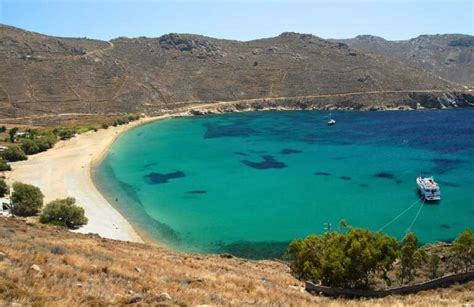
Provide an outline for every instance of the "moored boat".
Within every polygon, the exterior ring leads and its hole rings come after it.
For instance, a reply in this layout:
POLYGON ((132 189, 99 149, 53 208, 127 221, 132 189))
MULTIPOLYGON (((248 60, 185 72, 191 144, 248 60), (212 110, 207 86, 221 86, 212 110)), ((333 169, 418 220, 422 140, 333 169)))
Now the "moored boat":
POLYGON ((329 116, 329 120, 327 124, 329 125, 327 126, 335 125, 336 123, 336 122, 332 117, 332 113, 330 112, 329 116))
POLYGON ((419 176, 416 180, 418 188, 419 191, 424 200, 429 201, 437 201, 441 199, 440 187, 439 186, 435 181, 433 177, 423 177, 419 176))

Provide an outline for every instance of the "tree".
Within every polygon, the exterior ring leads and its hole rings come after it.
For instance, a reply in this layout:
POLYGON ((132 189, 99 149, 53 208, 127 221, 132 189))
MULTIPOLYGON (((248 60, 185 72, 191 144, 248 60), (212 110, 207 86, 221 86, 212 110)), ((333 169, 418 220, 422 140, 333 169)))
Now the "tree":
POLYGON ((26 160, 27 160, 27 156, 26 155, 21 148, 17 147, 8 147, 8 148, 4 150, 1 154, 1 155, 6 161, 11 162, 26 160))
POLYGON ((472 267, 474 263, 474 235, 471 229, 465 229, 458 237, 453 243, 451 250, 455 259, 461 262, 464 267, 465 272, 468 272, 472 267))
POLYGON ((428 266, 431 280, 439 277, 439 268, 440 258, 437 254, 433 253, 428 257, 428 266))
POLYGON ((2 133, 6 131, 8 129, 4 126, 1 126, 0 129, 0 133, 2 133))
POLYGON ((2 179, 0 179, 0 197, 4 197, 5 195, 9 194, 9 188, 5 181, 2 179))
POLYGON ((19 129, 16 127, 12 128, 9 131, 9 136, 11 143, 14 143, 15 139, 15 135, 19 129))
POLYGON ((12 205, 12 213, 16 215, 23 216, 29 216, 36 215, 40 210, 43 205, 44 196, 40 190, 40 189, 32 185, 16 182, 13 185, 13 191, 11 199, 12 205))
POLYGON ((381 278, 385 281, 388 286, 391 286, 391 281, 388 274, 393 268, 394 261, 397 259, 400 248, 400 244, 395 238, 385 235, 381 233, 375 233, 375 240, 374 244, 376 249, 380 254, 378 259, 376 271, 379 271, 381 278))
POLYGON ((83 225, 87 224, 88 220, 85 216, 85 212, 84 209, 76 205, 75 204, 75 198, 67 198, 65 199, 58 199, 51 202, 46 205, 41 214, 40 219, 40 223, 47 223, 65 227, 73 229, 83 225))
POLYGON ((373 233, 364 229, 348 227, 348 233, 327 233, 322 236, 312 235, 303 240, 295 240, 290 244, 287 255, 290 259, 292 270, 298 277, 310 280, 320 280, 323 285, 351 288, 367 288, 373 275, 380 275, 388 279, 387 274, 396 259, 398 252, 398 245, 396 240, 381 233, 373 233))
POLYGON ((426 262, 426 258, 427 256, 423 249, 417 247, 418 243, 418 239, 413 232, 409 232, 402 241, 400 252, 400 270, 398 274, 399 281, 402 286, 404 283, 412 281, 416 273, 418 267, 424 262, 426 262))
POLYGON ((106 123, 102 123, 101 125, 102 129, 108 129, 109 125, 106 123))
POLYGON ((1 157, 0 158, 0 171, 9 171, 11 170, 11 166, 1 157))

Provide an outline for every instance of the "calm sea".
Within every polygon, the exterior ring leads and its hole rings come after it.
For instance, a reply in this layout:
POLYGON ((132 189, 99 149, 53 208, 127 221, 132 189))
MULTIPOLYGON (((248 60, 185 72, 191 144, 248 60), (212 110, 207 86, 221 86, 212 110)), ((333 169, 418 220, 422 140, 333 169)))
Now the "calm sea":
POLYGON ((127 219, 150 238, 164 243, 176 250, 211 253, 229 252, 241 256, 253 258, 279 257, 291 240, 313 233, 323 233, 328 226, 337 231, 341 219, 354 226, 383 231, 400 239, 409 230, 415 231, 421 242, 450 241, 466 227, 474 228, 474 109, 462 110, 395 112, 336 112, 332 114, 338 124, 327 127, 328 112, 276 112, 246 113, 171 119, 159 121, 132 129, 117 140, 95 172, 95 180, 99 188, 127 219), (423 204, 418 198, 415 181, 419 175, 432 176, 441 184, 442 200, 435 204, 423 204))

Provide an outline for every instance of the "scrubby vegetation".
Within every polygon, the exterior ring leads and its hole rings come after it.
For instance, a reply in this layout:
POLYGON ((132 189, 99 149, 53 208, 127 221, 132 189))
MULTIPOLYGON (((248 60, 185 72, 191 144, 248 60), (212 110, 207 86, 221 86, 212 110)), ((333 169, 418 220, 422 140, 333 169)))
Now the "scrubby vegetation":
POLYGON ((77 130, 73 128, 55 128, 53 131, 53 132, 58 138, 62 140, 66 140, 71 138, 75 136, 77 132, 77 130))
POLYGON ((6 149, 1 153, 1 157, 5 160, 9 162, 14 162, 18 161, 27 160, 27 156, 26 155, 21 148, 13 146, 11 147, 9 147, 6 149))
POLYGON ((13 185, 13 192, 11 197, 12 207, 12 213, 19 216, 30 216, 38 214, 43 206, 43 202, 44 196, 40 190, 40 189, 32 185, 16 182, 13 185))
POLYGON ((472 229, 467 229, 462 233, 458 237, 453 243, 452 249, 452 253, 454 257, 455 262, 454 269, 456 271, 460 268, 466 272, 472 270, 474 265, 474 235, 472 229))
POLYGON ((0 157, 0 171, 10 171, 11 169, 11 167, 2 156, 1 154, 0 157))
MULTIPOLYGON (((13 146, 0 155, 6 160, 12 162, 28 159, 26 155, 31 155, 48 150, 53 147, 58 140, 68 140, 76 135, 90 131, 96 132, 100 129, 107 129, 110 125, 105 122, 101 124, 91 124, 84 126, 81 125, 73 127, 58 127, 51 129, 38 130, 36 129, 25 129, 26 134, 19 137, 15 135, 20 131, 16 127, 9 130, 9 135, 8 140, 13 143, 20 143, 20 147, 13 146)), ((126 124, 139 119, 141 115, 131 114, 127 114, 113 120, 112 125, 115 126, 126 124)), ((9 166, 3 165, 0 160, 0 171, 5 170, 9 170, 9 166)))
POLYGON ((328 232, 320 236, 312 235, 303 240, 294 240, 288 248, 287 255, 293 272, 297 278, 305 280, 320 281, 323 285, 336 287, 353 288, 368 288, 382 280, 389 287, 395 279, 401 285, 408 284, 414 281, 419 272, 423 271, 425 279, 439 277, 441 273, 441 267, 444 274, 457 272, 461 269, 466 272, 473 269, 474 249, 474 236, 471 230, 466 230, 453 242, 452 246, 439 252, 436 247, 428 246, 419 247, 416 235, 410 232, 401 241, 379 232, 371 232, 365 229, 348 227, 342 232, 328 232), (440 264, 443 258, 443 265, 440 264))
POLYGON ((474 282, 405 296, 392 296, 381 299, 351 300, 341 298, 335 299, 312 295, 302 290, 305 284, 293 277, 285 264, 273 261, 257 261, 208 255, 177 253, 157 246, 104 239, 94 235, 84 235, 40 224, 26 224, 20 219, 4 219, 0 217, 0 250, 4 255, 0 265, 0 306, 9 306, 15 303, 30 306, 121 306, 126 304, 147 306, 176 305, 186 306, 205 305, 227 305, 244 306, 248 305, 281 306, 407 306, 433 306, 442 304, 448 306, 457 306, 474 301, 474 282))
POLYGON ((31 134, 29 138, 22 140, 21 148, 25 154, 30 155, 45 151, 53 147, 57 140, 56 135, 48 133, 49 134, 40 134, 42 135, 31 134))
POLYGON ((5 181, 6 180, 0 179, 0 197, 4 197, 5 195, 9 194, 9 188, 5 181))
POLYGON ((40 222, 47 224, 52 224, 69 228, 74 229, 83 225, 87 224, 88 219, 86 218, 84 209, 74 204, 76 203, 75 198, 67 198, 65 199, 61 199, 55 200, 47 204, 44 208, 41 214, 40 218, 40 222))
POLYGON ((126 124, 127 124, 132 121, 138 120, 140 117, 140 115, 134 114, 127 114, 122 117, 115 120, 112 125, 115 126, 126 124))

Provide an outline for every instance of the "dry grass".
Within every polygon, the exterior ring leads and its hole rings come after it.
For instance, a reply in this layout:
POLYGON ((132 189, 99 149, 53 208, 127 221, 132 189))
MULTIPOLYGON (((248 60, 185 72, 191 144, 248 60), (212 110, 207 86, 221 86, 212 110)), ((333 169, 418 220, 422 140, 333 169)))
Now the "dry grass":
POLYGON ((474 301, 474 283, 411 295, 369 300, 338 300, 322 297, 314 297, 304 291, 302 283, 291 276, 288 268, 283 264, 272 261, 252 261, 236 258, 227 259, 218 256, 177 253, 154 246, 103 239, 93 235, 81 235, 42 225, 27 225, 21 220, 0 218, 0 251, 7 255, 0 263, 0 305, 14 302, 27 304, 52 306, 130 304, 167 304, 190 305, 206 304, 219 305, 290 305, 299 306, 318 305, 331 306, 342 305, 413 305, 417 306, 438 305, 457 305, 474 301), (172 299, 167 301, 159 295, 164 292, 168 293, 172 299), (42 269, 40 273, 30 268, 34 263, 42 269))

